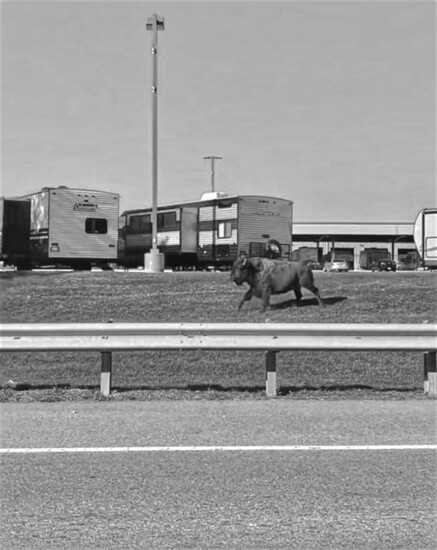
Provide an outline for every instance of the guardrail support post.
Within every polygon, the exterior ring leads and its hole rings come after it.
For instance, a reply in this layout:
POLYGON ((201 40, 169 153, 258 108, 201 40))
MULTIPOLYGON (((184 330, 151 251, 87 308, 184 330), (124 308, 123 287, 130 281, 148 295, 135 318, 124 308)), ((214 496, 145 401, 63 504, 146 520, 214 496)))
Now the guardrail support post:
POLYGON ((424 354, 424 391, 427 392, 430 397, 437 397, 437 368, 436 364, 437 352, 428 352, 424 354))
POLYGON ((276 367, 276 351, 265 351, 266 363, 266 393, 267 397, 276 397, 277 393, 276 367))
POLYGON ((101 395, 105 397, 109 397, 111 389, 112 360, 112 354, 110 351, 101 352, 102 357, 101 372, 100 391, 101 395))
POLYGON ((428 375, 428 360, 429 352, 425 352, 424 354, 423 352, 423 375, 424 393, 428 393, 429 388, 428 375))

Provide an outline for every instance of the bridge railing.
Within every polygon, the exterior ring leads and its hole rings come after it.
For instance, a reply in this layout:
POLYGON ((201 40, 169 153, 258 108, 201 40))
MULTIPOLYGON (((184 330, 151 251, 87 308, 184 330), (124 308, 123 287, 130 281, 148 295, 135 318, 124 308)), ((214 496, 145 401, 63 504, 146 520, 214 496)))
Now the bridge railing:
POLYGON ((112 352, 118 351, 185 350, 245 350, 265 352, 266 381, 266 394, 270 397, 277 396, 276 353, 283 351, 406 351, 423 353, 424 391, 433 397, 437 396, 436 356, 437 352, 437 324, 292 324, 258 323, 71 323, 49 324, 12 324, 0 324, 0 352, 98 351, 102 354, 100 385, 101 394, 108 397, 111 390, 112 352))

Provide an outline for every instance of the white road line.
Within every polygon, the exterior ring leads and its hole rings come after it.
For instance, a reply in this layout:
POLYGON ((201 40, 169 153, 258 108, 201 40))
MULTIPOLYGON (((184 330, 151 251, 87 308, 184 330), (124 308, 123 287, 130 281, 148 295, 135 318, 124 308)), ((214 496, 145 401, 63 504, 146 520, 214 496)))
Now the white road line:
POLYGON ((137 452, 179 452, 236 451, 242 452, 247 451, 373 451, 396 450, 437 450, 437 444, 431 444, 427 445, 281 445, 237 446, 227 445, 219 446, 215 445, 207 446, 147 446, 125 447, 63 447, 41 448, 0 448, 0 454, 74 453, 104 453, 137 452))

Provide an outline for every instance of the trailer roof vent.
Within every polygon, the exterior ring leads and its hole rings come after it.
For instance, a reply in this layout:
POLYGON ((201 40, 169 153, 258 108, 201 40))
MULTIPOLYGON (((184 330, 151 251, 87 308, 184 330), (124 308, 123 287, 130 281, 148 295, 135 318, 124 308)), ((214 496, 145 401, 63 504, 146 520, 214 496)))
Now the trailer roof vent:
POLYGON ((227 193, 222 192, 218 192, 214 191, 215 192, 207 192, 203 193, 200 200, 202 201, 218 199, 227 197, 228 196, 227 193))

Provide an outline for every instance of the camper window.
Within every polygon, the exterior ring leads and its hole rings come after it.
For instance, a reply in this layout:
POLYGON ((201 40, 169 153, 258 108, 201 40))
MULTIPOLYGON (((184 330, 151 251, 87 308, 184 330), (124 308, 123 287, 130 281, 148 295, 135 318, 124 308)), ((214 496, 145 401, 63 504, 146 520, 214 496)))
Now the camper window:
POLYGON ((176 211, 173 211, 169 212, 159 213, 157 217, 157 224, 158 230, 160 229, 164 229, 174 227, 176 224, 176 211))
POLYGON ((217 234, 218 232, 218 238, 227 238, 231 237, 232 231, 232 225, 230 221, 226 221, 228 222, 219 222, 218 225, 218 229, 217 234))
POLYGON ((93 234, 106 234, 108 230, 108 223, 107 219, 93 218, 87 218, 85 221, 85 229, 86 233, 93 234))
POLYGON ((150 218, 150 213, 145 215, 134 215, 129 218, 128 233, 131 234, 151 234, 152 230, 150 218))

